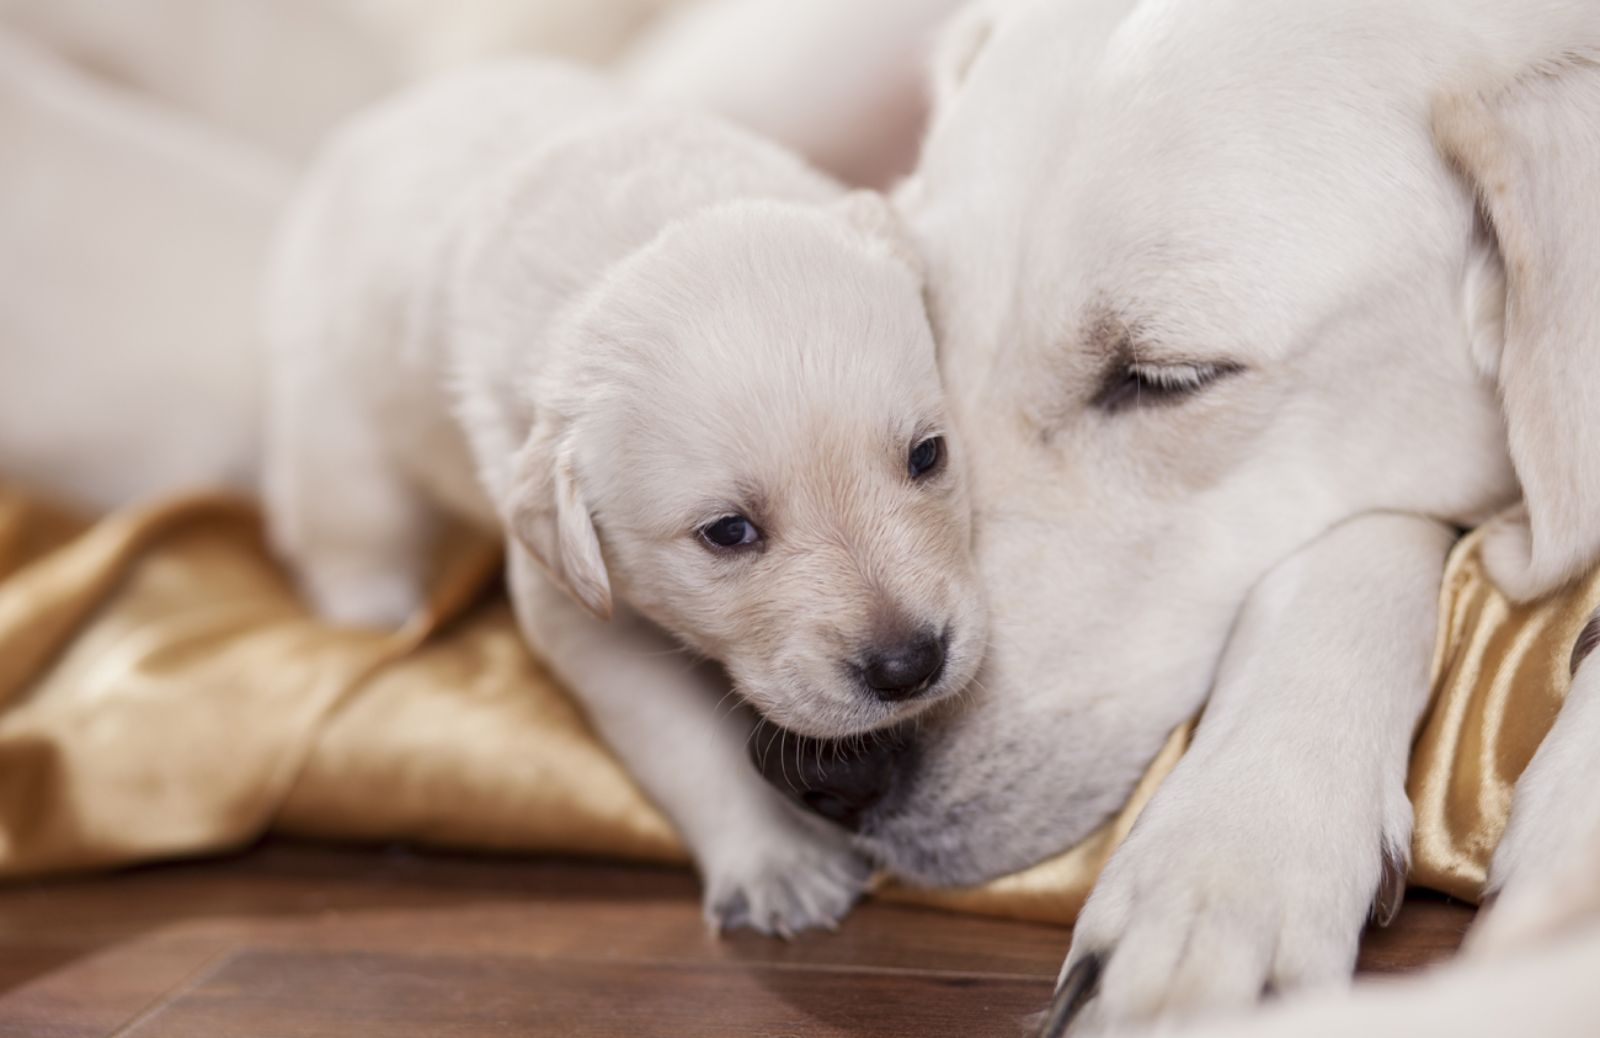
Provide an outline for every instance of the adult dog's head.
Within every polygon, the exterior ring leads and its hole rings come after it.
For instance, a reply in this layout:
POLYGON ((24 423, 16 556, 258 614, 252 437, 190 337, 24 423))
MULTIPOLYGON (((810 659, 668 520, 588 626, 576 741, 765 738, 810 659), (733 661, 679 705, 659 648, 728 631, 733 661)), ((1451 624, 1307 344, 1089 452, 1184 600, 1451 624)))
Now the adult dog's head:
POLYGON ((1365 511, 1398 510, 1471 524, 1525 493, 1526 517, 1503 525, 1487 548, 1494 575, 1513 594, 1537 595, 1595 559, 1600 536, 1600 154, 1600 9, 1591 3, 1361 0, 1321 3, 1086 1, 994 4, 967 12, 945 42, 935 123, 902 205, 928 264, 930 303, 953 405, 973 459, 978 551, 992 599, 992 649, 973 693, 922 725, 861 829, 863 840, 899 872, 930 881, 973 881, 1021 866, 1076 842, 1120 803, 1169 731, 1199 708, 1242 599, 1268 569, 1334 524, 1365 511))

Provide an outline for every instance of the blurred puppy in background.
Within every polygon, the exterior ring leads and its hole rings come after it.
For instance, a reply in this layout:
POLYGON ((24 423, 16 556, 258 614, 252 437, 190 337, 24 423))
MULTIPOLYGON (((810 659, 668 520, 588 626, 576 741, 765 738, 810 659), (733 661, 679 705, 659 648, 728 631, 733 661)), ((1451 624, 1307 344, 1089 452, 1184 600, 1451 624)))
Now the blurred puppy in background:
POLYGON ((0 474, 98 511, 182 488, 223 484, 246 490, 258 485, 262 367, 254 307, 270 234, 296 173, 340 119, 409 83, 500 53, 559 55, 609 65, 639 91, 719 114, 777 142, 851 184, 884 184, 910 167, 924 115, 922 58, 937 21, 956 0, 888 0, 865 7, 849 0, 794 4, 773 0, 468 0, 444 6, 420 0, 137 0, 111 5, 91 0, 0 0, 0 134, 13 145, 0 170, 0 266, 10 290, 0 312, 0 474))
POLYGON ((708 912, 717 923, 783 933, 836 920, 856 897, 868 872, 841 832, 786 805, 743 760, 749 721, 719 706, 727 680, 691 656, 718 660, 743 698, 786 728, 824 737, 852 734, 903 720, 968 683, 981 656, 986 624, 969 557, 969 509, 960 456, 949 433, 918 269, 880 198, 844 191, 781 149, 712 119, 637 105, 594 76, 562 65, 526 63, 489 66, 432 82, 360 116, 330 141, 293 201, 270 277, 266 505, 275 540, 321 613, 339 622, 400 623, 419 605, 429 536, 443 512, 509 532, 512 593, 526 636, 583 702, 600 731, 683 832, 706 878, 708 912))

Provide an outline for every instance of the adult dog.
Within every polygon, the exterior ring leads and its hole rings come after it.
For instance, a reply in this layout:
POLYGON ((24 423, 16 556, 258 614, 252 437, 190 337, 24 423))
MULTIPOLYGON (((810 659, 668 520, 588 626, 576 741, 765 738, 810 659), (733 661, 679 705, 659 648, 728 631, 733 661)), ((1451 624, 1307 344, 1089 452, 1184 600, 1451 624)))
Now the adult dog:
MULTIPOLYGON (((932 882, 979 881, 1073 844, 1119 805, 1170 729, 1208 704, 1192 746, 1108 865, 1079 922, 1067 968, 1077 984, 1099 976, 1084 1026, 1176 1016, 1349 975, 1368 910, 1385 919, 1399 899, 1412 820, 1404 786, 1410 732, 1425 702, 1441 569, 1457 525, 1481 523, 1521 497, 1521 512, 1496 521, 1485 557, 1502 588, 1524 599, 1553 589, 1600 558, 1600 454, 1591 446, 1600 391, 1600 5, 1563 0, 1270 3, 1265 0, 1021 2, 965 11, 944 45, 933 126, 901 202, 924 257, 947 385, 974 459, 977 547, 993 603, 992 650, 973 693, 859 767, 816 782, 860 802, 860 840, 900 873, 932 882)), ((1539 902, 1600 829, 1600 663, 1579 666, 1566 710, 1523 780, 1491 876, 1502 927, 1539 902)))

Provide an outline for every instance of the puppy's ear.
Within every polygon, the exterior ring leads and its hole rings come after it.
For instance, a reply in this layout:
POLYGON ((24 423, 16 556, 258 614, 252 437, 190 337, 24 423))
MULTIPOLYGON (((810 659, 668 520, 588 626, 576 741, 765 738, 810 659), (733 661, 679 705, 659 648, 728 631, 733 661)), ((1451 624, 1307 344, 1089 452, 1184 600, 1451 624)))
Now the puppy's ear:
POLYGON ((855 228, 883 245, 894 258, 909 268, 919 281, 924 280, 925 272, 922 257, 911 241, 897 213, 887 199, 879 193, 867 190, 859 190, 851 192, 833 205, 834 210, 855 228))
POLYGON ((1442 152, 1463 172, 1475 190, 1497 253, 1469 272, 1480 296, 1503 287, 1503 299, 1468 299, 1475 350, 1497 371, 1511 457, 1522 488, 1525 507, 1487 532, 1483 550, 1489 574, 1507 595, 1524 600, 1544 595, 1600 561, 1600 65, 1593 54, 1546 63, 1497 91, 1450 97, 1435 107, 1433 130, 1442 152))
POLYGON ((609 619, 613 608, 608 574, 591 515, 575 477, 568 422, 548 417, 537 422, 528 439, 514 458, 505 518, 515 540, 537 560, 552 580, 598 619, 609 619))

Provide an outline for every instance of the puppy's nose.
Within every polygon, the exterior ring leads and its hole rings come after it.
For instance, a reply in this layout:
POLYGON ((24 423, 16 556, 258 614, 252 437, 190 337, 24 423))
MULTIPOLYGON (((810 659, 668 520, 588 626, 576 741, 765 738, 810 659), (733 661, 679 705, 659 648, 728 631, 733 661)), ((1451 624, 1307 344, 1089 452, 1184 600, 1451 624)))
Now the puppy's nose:
POLYGON ((883 700, 896 701, 910 698, 925 690, 937 681, 944 668, 947 638, 930 634, 921 634, 907 640, 881 647, 866 659, 860 670, 863 681, 874 694, 883 700))
POLYGON ((850 831, 858 830, 865 815, 888 794, 898 762, 905 756, 908 742, 898 731, 886 731, 840 740, 820 740, 784 732, 776 741, 760 733, 751 741, 750 756, 766 780, 808 810, 850 831))

